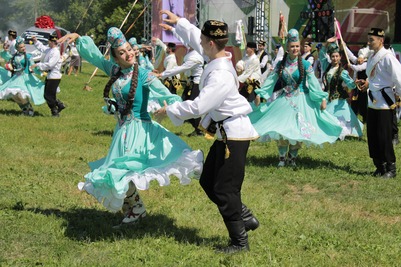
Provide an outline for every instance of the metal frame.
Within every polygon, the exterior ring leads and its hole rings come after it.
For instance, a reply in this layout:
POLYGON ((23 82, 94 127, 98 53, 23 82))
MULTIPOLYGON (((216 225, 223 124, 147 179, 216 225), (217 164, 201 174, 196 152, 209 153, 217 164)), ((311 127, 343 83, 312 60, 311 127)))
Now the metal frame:
POLYGON ((270 4, 271 0, 257 0, 256 6, 255 25, 255 34, 254 38, 257 39, 254 41, 264 40, 267 42, 268 52, 271 53, 271 47, 272 37, 270 29, 270 4))
MULTIPOLYGON (((148 6, 144 13, 144 37, 148 40, 150 40, 152 36, 152 1, 154 0, 144 0, 144 6, 148 6)), ((196 17, 195 24, 197 26, 199 26, 201 22, 200 23, 201 6, 202 0, 195 0, 196 2, 196 14, 195 19, 196 17)))
POLYGON ((152 34, 152 24, 151 26, 152 20, 152 0, 144 0, 144 6, 147 6, 147 8, 144 13, 144 38, 146 38, 146 40, 151 40, 152 34))

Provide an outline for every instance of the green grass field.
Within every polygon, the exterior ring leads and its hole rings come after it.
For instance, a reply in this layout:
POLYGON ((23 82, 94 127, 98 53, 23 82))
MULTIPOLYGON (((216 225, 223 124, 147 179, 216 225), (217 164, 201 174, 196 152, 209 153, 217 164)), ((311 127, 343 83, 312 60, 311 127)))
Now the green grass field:
MULTIPOLYGON (((368 155, 366 136, 363 140, 351 139, 322 147, 304 147, 300 152, 297 169, 276 167, 278 161, 276 143, 251 143, 248 155, 246 174, 242 192, 243 200, 259 219, 261 226, 254 232, 249 232, 250 252, 228 256, 214 253, 214 246, 226 244, 228 235, 216 206, 209 201, 196 180, 187 186, 182 186, 173 178, 171 186, 161 187, 155 182, 148 191, 142 191, 141 195, 147 207, 148 216, 139 224, 117 230, 111 228, 122 220, 122 214, 109 213, 92 197, 78 190, 77 184, 89 170, 87 163, 106 156, 115 122, 114 118, 102 113, 102 92, 108 78, 99 72, 91 82, 92 91, 82 90, 94 68, 85 63, 79 76, 63 76, 59 97, 67 106, 59 118, 52 118, 46 105, 35 107, 35 117, 24 117, 15 103, 8 101, 0 101, 0 266, 253 266, 401 266, 401 193, 400 172, 397 179, 382 180, 369 175, 375 169, 368 155)), ((202 149, 206 154, 212 142, 202 137, 186 137, 192 130, 188 123, 181 127, 174 126, 166 119, 161 123, 181 137, 194 149, 202 149)), ((397 145, 395 154, 401 160, 401 145, 397 145)))

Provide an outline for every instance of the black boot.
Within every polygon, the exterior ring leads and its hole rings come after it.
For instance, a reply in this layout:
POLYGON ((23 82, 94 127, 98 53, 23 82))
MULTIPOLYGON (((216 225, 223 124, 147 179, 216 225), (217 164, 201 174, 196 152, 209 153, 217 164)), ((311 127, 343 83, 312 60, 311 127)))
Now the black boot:
POLYGON ((53 107, 55 108, 51 108, 51 111, 52 117, 59 117, 59 112, 57 107, 53 107))
POLYGON ((228 254, 231 254, 243 251, 249 251, 248 237, 247 233, 245 229, 244 223, 241 219, 241 221, 226 221, 225 224, 229 233, 229 234, 231 240, 228 246, 226 247, 220 248, 215 251, 228 254))
POLYGON ((58 112, 61 112, 64 108, 65 110, 65 106, 63 102, 62 102, 58 99, 57 98, 56 103, 58 110, 58 112))
POLYGON ((373 160, 374 164, 376 167, 376 169, 374 173, 373 172, 373 176, 378 177, 382 176, 385 172, 386 174, 386 163, 383 162, 379 160, 374 158, 373 160))
POLYGON ((396 176, 396 166, 394 162, 389 162, 391 163, 386 163, 386 172, 380 177, 386 179, 391 178, 395 178, 396 176))
POLYGON ((245 229, 247 232, 251 230, 256 230, 259 226, 259 222, 249 209, 243 204, 242 205, 242 212, 241 216, 243 221, 244 221, 245 229))

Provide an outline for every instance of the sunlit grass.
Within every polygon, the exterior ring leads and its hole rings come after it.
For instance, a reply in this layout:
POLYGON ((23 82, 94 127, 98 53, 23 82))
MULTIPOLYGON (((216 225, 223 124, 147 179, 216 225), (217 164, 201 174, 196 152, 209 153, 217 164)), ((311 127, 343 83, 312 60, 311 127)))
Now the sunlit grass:
MULTIPOLYGON (((63 76, 59 98, 68 105, 59 118, 52 118, 46 104, 35 108, 35 118, 21 116, 17 104, 6 101, 0 102, 0 171, 0 266, 247 266, 399 266, 401 259, 401 186, 398 179, 382 180, 369 176, 374 169, 369 155, 365 136, 362 140, 350 139, 320 148, 304 147, 300 152, 297 168, 277 168, 277 148, 275 144, 253 142, 249 150, 242 198, 262 223, 257 231, 249 233, 251 252, 228 256, 214 253, 213 247, 228 242, 228 235, 215 205, 209 201, 196 180, 188 186, 181 186, 175 178, 167 188, 153 183, 150 190, 140 192, 149 214, 140 224, 118 230, 111 228, 122 220, 122 215, 109 213, 92 197, 77 190, 77 184, 89 170, 87 163, 106 155, 115 124, 114 118, 101 113, 103 87, 109 78, 99 72, 90 83, 92 91, 82 91, 94 68, 84 64, 82 73, 77 76, 63 76)), ((186 137, 192 130, 190 126, 175 127, 166 119, 162 124, 180 136, 194 149, 202 149, 206 154, 211 142, 201 137, 186 137)), ((396 149, 397 158, 401 157, 400 144, 396 149)))

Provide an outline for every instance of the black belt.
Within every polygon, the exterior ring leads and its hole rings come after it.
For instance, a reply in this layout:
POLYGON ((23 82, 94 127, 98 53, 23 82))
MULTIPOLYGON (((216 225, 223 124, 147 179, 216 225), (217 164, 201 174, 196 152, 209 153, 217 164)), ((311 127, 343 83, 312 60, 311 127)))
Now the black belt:
MULTIPOLYGON (((393 102, 391 98, 385 91, 385 89, 390 88, 392 87, 385 87, 379 90, 386 103, 390 108, 391 109, 395 109, 397 105, 393 102)), ((370 99, 373 103, 376 103, 376 100, 375 100, 371 91, 370 89, 368 95, 370 99)))

